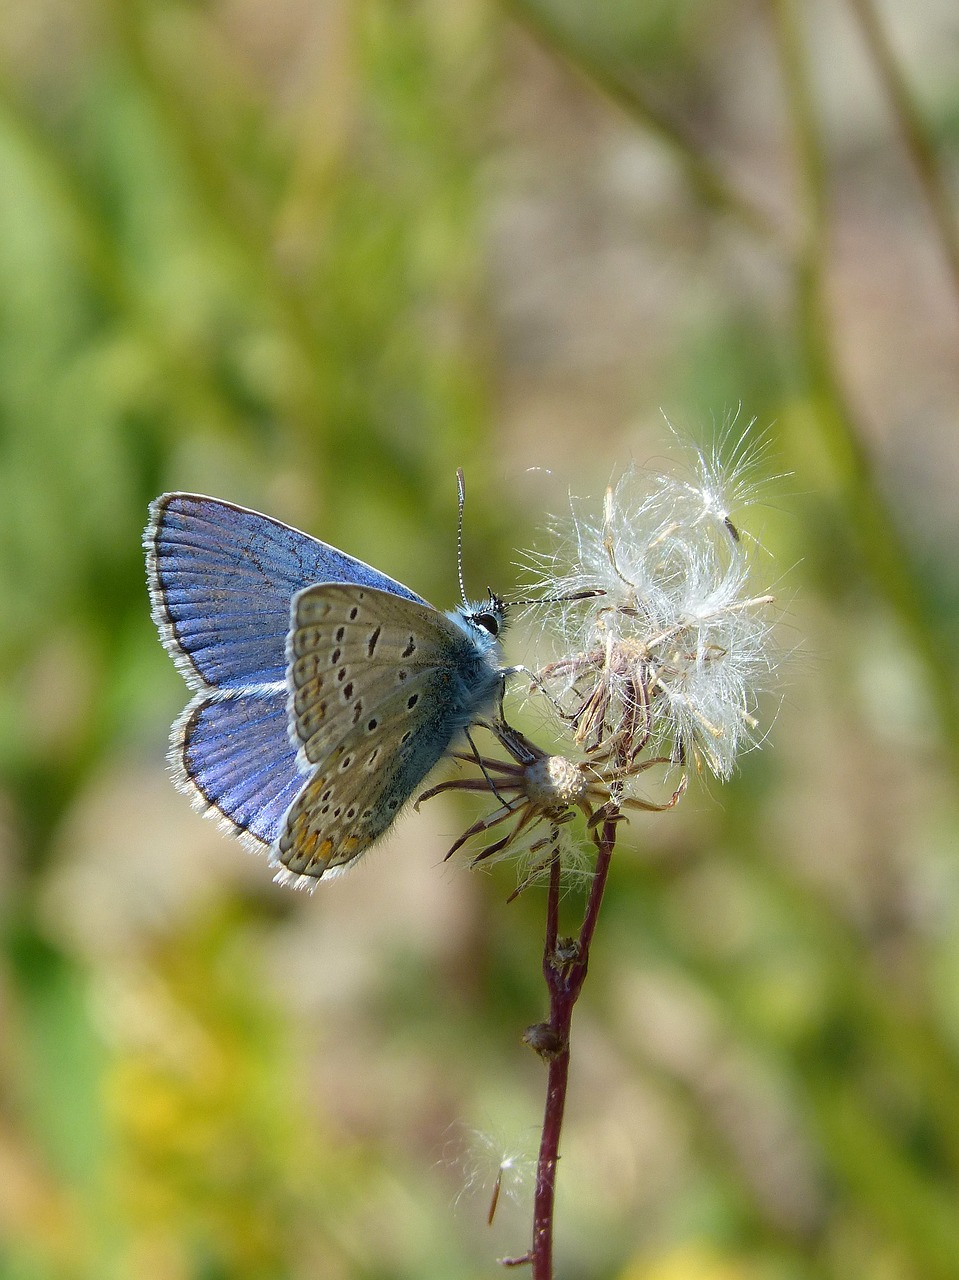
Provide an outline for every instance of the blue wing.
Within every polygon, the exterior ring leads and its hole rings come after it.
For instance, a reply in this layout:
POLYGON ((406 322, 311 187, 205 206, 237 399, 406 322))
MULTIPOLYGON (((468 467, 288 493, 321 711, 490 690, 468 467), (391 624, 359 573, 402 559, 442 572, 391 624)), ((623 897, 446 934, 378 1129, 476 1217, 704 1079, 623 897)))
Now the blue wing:
POLYGON ((166 647, 191 688, 239 688, 284 681, 286 672, 285 643, 290 624, 291 598, 299 591, 318 582, 342 582, 373 587, 425 605, 421 598, 388 576, 324 543, 267 516, 210 497, 173 492, 157 498, 150 506, 150 520, 144 536, 153 617, 166 647))
POLYGON ((272 845, 282 829, 284 815, 306 780, 297 768, 296 753, 287 733, 287 692, 284 685, 243 691, 229 691, 197 694, 173 728, 170 757, 177 785, 190 795, 195 806, 222 819, 227 828, 253 846, 272 845))

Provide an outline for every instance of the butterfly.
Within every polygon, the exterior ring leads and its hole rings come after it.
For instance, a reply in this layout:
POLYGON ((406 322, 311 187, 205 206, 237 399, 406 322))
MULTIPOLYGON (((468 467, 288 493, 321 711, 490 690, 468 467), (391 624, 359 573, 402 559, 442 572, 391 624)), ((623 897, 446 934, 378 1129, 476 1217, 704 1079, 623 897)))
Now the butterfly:
POLYGON ((497 706, 508 670, 501 666, 499 640, 506 607, 495 597, 442 613, 397 581, 325 543, 265 515, 211 497, 175 492, 154 500, 144 538, 152 613, 163 643, 194 695, 172 729, 169 756, 176 785, 250 847, 268 851, 278 882, 306 888, 347 868, 388 831, 402 808, 457 735, 497 706))

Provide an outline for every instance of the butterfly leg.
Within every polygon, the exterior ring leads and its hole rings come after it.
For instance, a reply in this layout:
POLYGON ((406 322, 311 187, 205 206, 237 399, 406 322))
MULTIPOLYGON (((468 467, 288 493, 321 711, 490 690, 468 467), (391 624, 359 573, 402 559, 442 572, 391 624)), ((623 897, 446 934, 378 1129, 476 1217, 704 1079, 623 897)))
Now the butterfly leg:
MULTIPOLYGON (((482 773, 489 788, 499 802, 508 810, 512 810, 512 804, 504 798, 498 789, 495 782, 488 771, 470 733, 468 728, 465 733, 474 759, 482 773)), ((501 718, 501 706, 500 708, 500 720, 501 718)))

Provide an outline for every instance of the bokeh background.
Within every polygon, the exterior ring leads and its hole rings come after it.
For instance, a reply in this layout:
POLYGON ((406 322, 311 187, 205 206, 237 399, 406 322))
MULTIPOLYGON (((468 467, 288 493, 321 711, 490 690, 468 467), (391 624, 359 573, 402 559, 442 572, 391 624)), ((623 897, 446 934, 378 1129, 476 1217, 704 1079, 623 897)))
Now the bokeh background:
POLYGON ((440 859, 473 812, 435 801, 350 876, 306 898, 273 887, 266 867, 195 814, 163 770, 167 730, 186 694, 150 623, 139 542, 148 500, 165 488, 197 489, 267 511, 375 563, 443 606, 455 602, 455 466, 468 473, 466 579, 509 593, 545 519, 631 462, 667 465, 673 445, 660 415, 705 439, 735 418, 767 432, 768 503, 742 520, 763 542, 783 605, 780 697, 769 700, 770 739, 725 787, 695 785, 677 811, 636 822, 621 843, 577 1021, 557 1220, 559 1274, 620 1280, 944 1280, 959 1276, 959 705, 956 680, 959 517, 959 241, 953 204, 959 130, 959 15, 952 0, 503 0, 6 0, 0 11, 0 1268, 3 1280, 463 1279, 497 1274, 496 1257, 525 1250, 544 1069, 518 1038, 545 1010, 539 967, 544 899, 535 887, 507 908, 511 869, 480 875, 440 859), (501 1159, 510 1191, 489 1229, 486 1209, 501 1159))

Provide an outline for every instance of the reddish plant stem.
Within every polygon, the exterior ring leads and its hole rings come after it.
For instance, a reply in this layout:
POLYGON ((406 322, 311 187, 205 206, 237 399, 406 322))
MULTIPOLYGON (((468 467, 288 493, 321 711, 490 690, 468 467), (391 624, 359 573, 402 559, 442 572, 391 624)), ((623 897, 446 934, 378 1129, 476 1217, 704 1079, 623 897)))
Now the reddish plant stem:
POLYGON ((597 862, 583 921, 575 946, 574 959, 568 960, 558 955, 560 878, 559 860, 555 860, 551 868, 547 910, 543 971, 550 998, 549 1028, 558 1047, 549 1057, 547 1089, 542 1134, 538 1160, 531 1250, 527 1260, 531 1263, 533 1280, 553 1280, 552 1254, 556 1174, 569 1075, 569 1036, 573 1010, 587 973, 590 947, 598 919, 616 837, 617 819, 615 814, 604 821, 598 841, 597 862))

